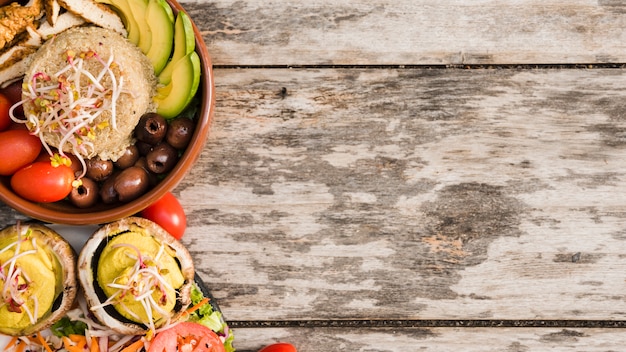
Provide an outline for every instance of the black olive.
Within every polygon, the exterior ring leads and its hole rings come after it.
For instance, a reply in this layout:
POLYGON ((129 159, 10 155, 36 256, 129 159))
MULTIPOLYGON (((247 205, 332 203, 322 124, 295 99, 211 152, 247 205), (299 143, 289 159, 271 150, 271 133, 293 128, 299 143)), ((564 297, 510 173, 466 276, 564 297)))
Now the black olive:
POLYGON ((124 154, 117 159, 113 164, 120 169, 125 169, 135 164, 135 163, 139 158, 140 156, 138 148, 134 145, 130 145, 125 149, 124 154))
POLYGON ((179 149, 183 149, 187 147, 193 135, 195 127, 194 121, 188 118, 183 117, 179 117, 171 121, 168 128, 166 135, 166 142, 175 148, 179 149))
POLYGON ((158 182, 159 180, 156 174, 149 170, 147 161, 145 157, 140 157, 136 162, 134 165, 142 168, 147 172, 151 186, 155 186, 158 182))
POLYGON ((137 147, 140 154, 140 155, 144 156, 146 155, 152 150, 153 146, 153 145, 143 142, 138 140, 137 142, 136 140, 135 146, 137 147))
POLYGON ((113 161, 108 160, 102 160, 98 157, 90 158, 86 163, 87 168, 86 175, 87 177, 97 182, 107 179, 112 173, 114 169, 113 161))
POLYGON ((118 198, 118 194, 114 187, 115 180, 120 173, 115 173, 106 179, 100 188, 99 193, 101 199, 103 203, 107 204, 111 204, 117 202, 118 198))
POLYGON ((178 160, 178 151, 167 143, 161 143, 153 148, 153 149, 146 157, 148 169, 156 174, 166 173, 172 170, 176 164, 178 160))
POLYGON ((142 195, 148 190, 150 183, 147 172, 143 168, 136 166, 132 166, 123 170, 116 176, 113 187, 117 193, 117 197, 119 201, 124 202, 132 201, 142 195))
POLYGON ((157 144, 165 137, 168 126, 167 127, 167 122, 164 117, 156 113, 145 113, 141 118, 134 130, 136 138, 140 141, 153 145, 157 144))
POLYGON ((79 208, 87 208, 93 206, 97 202, 99 189, 98 188, 98 184, 94 181, 86 177, 81 178, 82 183, 79 187, 74 187, 70 193, 69 198, 72 203, 79 208))

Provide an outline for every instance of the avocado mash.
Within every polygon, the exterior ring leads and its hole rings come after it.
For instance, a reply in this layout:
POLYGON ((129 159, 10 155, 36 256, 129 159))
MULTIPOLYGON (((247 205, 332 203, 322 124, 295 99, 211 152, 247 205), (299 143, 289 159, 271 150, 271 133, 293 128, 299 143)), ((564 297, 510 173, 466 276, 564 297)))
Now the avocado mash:
POLYGON ((97 282, 109 299, 104 304, 112 304, 121 315, 130 320, 150 326, 169 319, 176 303, 177 297, 176 290, 184 284, 185 280, 177 261, 173 250, 139 227, 135 227, 130 231, 118 235, 110 239, 102 252, 97 264, 97 282))
POLYGON ((0 239, 0 286, 2 290, 2 304, 0 308, 0 330, 21 330, 33 325, 51 310, 54 301, 63 290, 63 268, 52 250, 36 237, 28 227, 22 227, 19 233, 15 232, 13 236, 7 236, 0 239))

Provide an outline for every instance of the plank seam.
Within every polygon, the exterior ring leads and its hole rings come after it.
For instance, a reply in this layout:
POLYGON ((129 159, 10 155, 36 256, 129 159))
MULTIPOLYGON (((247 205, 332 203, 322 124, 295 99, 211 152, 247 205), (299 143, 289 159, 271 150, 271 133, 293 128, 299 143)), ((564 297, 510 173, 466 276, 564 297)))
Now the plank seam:
POLYGON ((626 328, 626 321, 582 320, 387 320, 283 320, 261 321, 228 321, 230 328, 292 328, 296 327, 305 328, 457 328, 461 327, 466 328, 626 328))
POLYGON ((449 64, 443 65, 213 65, 214 69, 313 69, 461 69, 465 70, 470 69, 540 69, 546 70, 577 69, 622 69, 626 68, 626 63, 604 63, 600 64, 592 63, 586 64, 581 63, 577 64, 504 64, 482 65, 453 65, 449 64))

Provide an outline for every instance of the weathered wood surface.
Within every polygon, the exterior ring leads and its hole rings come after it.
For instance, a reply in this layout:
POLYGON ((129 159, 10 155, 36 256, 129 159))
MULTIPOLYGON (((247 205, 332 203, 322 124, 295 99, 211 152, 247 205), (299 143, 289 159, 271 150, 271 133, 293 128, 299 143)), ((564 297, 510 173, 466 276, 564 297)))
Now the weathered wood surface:
POLYGON ((292 0, 276 2, 258 1, 198 1, 181 1, 200 28, 211 51, 216 65, 411 65, 518 64, 611 63, 626 63, 626 3, 616 0, 484 0, 476 1, 454 0, 341 1, 331 0, 292 0))
POLYGON ((391 352, 414 351, 445 352, 526 352, 530 351, 553 352, 596 352, 619 351, 626 341, 622 329, 596 329, 514 328, 437 328, 391 329, 297 328, 282 329, 274 328, 260 328, 258 329, 242 329, 237 331, 239 338, 238 352, 249 352, 258 351, 263 345, 280 341, 297 341, 295 344, 299 352, 338 351, 357 352, 391 352))
POLYGON ((196 167, 176 190, 192 221, 185 241, 195 256, 201 273, 211 283, 228 316, 236 320, 357 318, 458 319, 626 319, 626 240, 626 213, 624 163, 624 107, 626 71, 620 70, 382 70, 356 69, 334 70, 217 70, 218 98, 215 122, 209 142, 196 167))
MULTIPOLYGON (((624 155, 626 144, 626 71, 622 69, 425 69, 418 65, 529 65, 626 63, 626 4, 614 0, 408 1, 332 1, 326 0, 266 2, 181 1, 204 35, 216 69, 217 107, 211 136, 196 166, 175 191, 188 213, 189 229, 184 240, 228 320, 238 323, 236 345, 240 351, 255 351, 264 344, 280 340, 293 342, 302 351, 622 351, 625 340, 622 328, 602 328, 598 320, 623 326, 626 318, 626 183, 624 155), (369 319, 412 320, 563 320, 596 327, 470 328, 364 327, 377 324, 369 319), (303 327, 298 324, 332 320, 370 322, 361 327, 329 326, 303 327), (268 322, 293 322, 292 327, 250 328, 268 322)), ((5 225, 25 217, 0 205, 0 224, 5 225)))
MULTIPOLYGON (((189 215, 189 229, 184 241, 193 253, 199 273, 208 283, 229 321, 357 319, 530 319, 625 320, 626 258, 623 158, 625 121, 623 112, 625 71, 617 69, 576 70, 342 69, 224 69, 216 71, 218 99, 214 127, 198 163, 175 191, 189 215)), ((562 330, 483 329, 476 331, 441 329, 436 338, 420 340, 421 330, 400 327, 393 332, 325 328, 321 335, 329 347, 337 337, 346 351, 358 339, 362 350, 376 351, 403 350, 408 343, 416 342, 434 350, 460 349, 469 335, 494 352, 506 342, 527 341, 516 350, 595 350, 623 344, 618 329, 598 329, 550 344, 541 338, 562 330)), ((256 337, 256 329, 241 328, 238 334, 242 348, 254 349, 273 335, 303 345, 301 351, 316 351, 310 332, 297 329, 263 330, 262 340, 256 337)), ((0 217, 5 224, 22 217, 2 206, 0 217)))

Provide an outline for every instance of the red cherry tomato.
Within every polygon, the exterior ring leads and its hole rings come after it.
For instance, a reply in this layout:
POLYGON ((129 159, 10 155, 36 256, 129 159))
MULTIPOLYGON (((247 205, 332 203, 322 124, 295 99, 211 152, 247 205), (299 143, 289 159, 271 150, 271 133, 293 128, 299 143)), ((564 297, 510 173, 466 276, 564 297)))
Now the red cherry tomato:
POLYGON ((167 192, 164 196, 151 205, 144 209, 139 215, 156 223, 162 227, 174 237, 177 239, 181 239, 186 229, 186 217, 184 210, 179 202, 171 192, 167 192))
POLYGON ((9 110, 12 105, 12 104, 9 98, 5 95, 1 93, 0 94, 0 131, 4 131, 5 130, 11 125, 13 121, 11 119, 9 114, 9 110))
MULTIPOLYGON (((69 165, 72 169, 76 177, 78 177, 82 172, 82 165, 79 159, 74 155, 69 153, 65 153, 65 157, 67 157, 70 161, 70 165, 69 165)), ((42 147, 42 151, 35 160, 35 162, 40 161, 42 161, 51 162, 52 158, 48 152, 44 149, 42 147)))
POLYGON ((225 348, 222 342, 215 332, 203 325, 191 322, 183 322, 158 333, 152 341, 147 352, 179 351, 210 352, 224 352, 225 348))
POLYGON ((11 175, 23 167, 33 162, 39 154, 42 148, 41 142, 37 136, 31 135, 27 130, 9 130, 0 132, 0 175, 11 175))
POLYGON ((71 192, 74 179, 74 174, 72 170, 69 166, 61 165, 55 167, 49 162, 35 162, 17 171, 11 178, 11 186, 16 193, 25 199, 36 202, 53 202, 58 201, 64 198, 71 192))
POLYGON ((258 351, 260 352, 297 352, 297 349, 293 345, 289 343, 282 342, 280 343, 275 343, 267 346, 258 351))
MULTIPOLYGON (((22 100, 22 81, 18 80, 5 87, 1 89, 0 88, 0 92, 7 97, 12 105, 16 104, 22 100)), ((21 105, 15 108, 14 114, 17 116, 23 116, 23 108, 21 105)))
POLYGON ((21 101, 22 99, 22 81, 18 80, 1 89, 0 88, 0 93, 6 96, 12 104, 14 104, 21 101))

